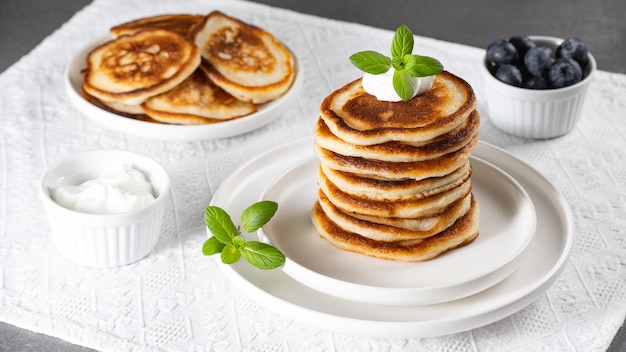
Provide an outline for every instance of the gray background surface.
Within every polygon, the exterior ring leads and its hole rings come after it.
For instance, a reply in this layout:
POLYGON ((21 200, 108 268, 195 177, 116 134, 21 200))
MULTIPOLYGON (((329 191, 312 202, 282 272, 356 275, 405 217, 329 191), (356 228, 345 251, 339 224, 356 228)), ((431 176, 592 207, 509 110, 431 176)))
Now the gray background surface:
MULTIPOLYGON (((257 0, 257 2, 320 16, 393 30, 405 23, 417 35, 480 47, 485 47, 494 39, 526 34, 537 34, 561 37, 578 37, 585 41, 597 60, 599 69, 626 74, 626 0, 572 0, 566 1, 544 0, 511 1, 491 0, 468 0, 464 1, 436 0, 257 0)), ((65 22, 78 10, 89 4, 92 0, 56 0, 52 1, 24 0, 0 0, 0 73, 9 67, 65 22)), ((0 351, 24 351, 75 352, 92 350, 51 337, 25 330, 0 322, 0 351)), ((610 348, 610 352, 626 351, 626 332, 621 329, 610 348)))

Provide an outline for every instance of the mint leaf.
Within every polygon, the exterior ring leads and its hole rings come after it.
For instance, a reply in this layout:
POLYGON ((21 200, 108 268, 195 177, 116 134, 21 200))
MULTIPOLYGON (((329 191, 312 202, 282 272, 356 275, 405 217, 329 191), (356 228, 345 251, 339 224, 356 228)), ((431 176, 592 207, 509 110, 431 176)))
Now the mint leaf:
POLYGON ((202 249, 202 253, 206 256, 208 256, 216 254, 222 252, 223 249, 226 245, 218 240, 217 238, 213 236, 206 240, 203 245, 202 249))
POLYGON ((205 211, 205 223, 213 235, 223 244, 230 244, 233 237, 239 233, 230 216, 221 208, 214 206, 208 206, 205 211))
POLYGON ((412 33, 406 25, 401 25, 396 31, 392 40, 391 53, 393 58, 401 58, 405 55, 412 53, 414 44, 414 38, 412 33))
POLYGON ((242 227, 245 231, 250 233, 256 231, 270 220, 276 212, 278 207, 278 203, 271 201, 261 201, 256 203, 245 209, 241 216, 242 227))
POLYGON ((221 259, 224 264, 231 264, 236 262, 240 259, 241 255, 241 253, 239 249, 233 245, 229 244, 224 247, 221 253, 221 259))
POLYGON ((412 77, 425 77, 437 74, 443 72, 443 65, 437 60, 433 58, 425 56, 413 55, 406 55, 402 58, 405 64, 405 70, 411 73, 412 77))
MULTIPOLYGON (((227 212, 217 206, 208 206, 205 211, 205 223, 213 235, 204 242, 202 249, 203 255, 212 255, 220 253, 222 263, 227 264, 236 263, 242 256, 251 264, 262 269, 272 269, 284 265, 285 257, 279 250, 268 244, 257 241, 248 241, 241 235, 241 231, 235 226, 227 212)), ((278 209, 278 203, 270 201, 261 201, 250 206, 241 214, 242 227, 249 232, 253 232, 268 222, 278 209)))
POLYGON ((414 82, 411 78, 411 74, 407 71, 403 70, 395 70, 393 77, 393 85, 394 89, 398 95, 403 101, 407 101, 411 99, 413 95, 414 89, 414 82))
POLYGON ((245 243, 245 247, 242 249, 241 253, 246 260, 254 266, 264 270, 276 268, 284 264, 285 260, 285 256, 276 248, 268 244, 257 241, 249 241, 245 243))
POLYGON ((384 55, 373 51, 364 51, 353 54, 349 57, 351 63, 359 69, 367 73, 376 75, 384 73, 388 71, 391 66, 391 59, 384 55))

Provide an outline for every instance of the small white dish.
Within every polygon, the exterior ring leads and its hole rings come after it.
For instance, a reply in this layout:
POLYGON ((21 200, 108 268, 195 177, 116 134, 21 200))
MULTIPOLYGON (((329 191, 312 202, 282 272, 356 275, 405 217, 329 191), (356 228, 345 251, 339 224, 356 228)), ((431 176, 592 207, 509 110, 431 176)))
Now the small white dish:
POLYGON ((261 240, 271 243, 285 254, 286 261, 282 269, 285 273, 301 283, 326 294, 354 301, 377 304, 396 305, 420 305, 440 303, 469 296, 494 285, 515 270, 523 258, 534 233, 536 221, 534 206, 524 190, 516 181, 496 167, 476 157, 471 157, 473 193, 481 209, 479 237, 469 245, 448 252, 432 260, 421 262, 407 262, 379 259, 339 249, 319 236, 311 222, 311 210, 317 198, 317 169, 320 162, 315 156, 291 167, 273 182, 261 196, 261 200, 271 200, 279 203, 277 214, 258 232, 261 240))
MULTIPOLYGON (((399 306, 371 304, 342 299, 322 293, 298 282, 281 270, 262 271, 243 261, 229 265, 220 263, 219 255, 214 258, 232 283, 257 302, 286 318, 323 330, 375 338, 419 338, 446 335, 476 328, 502 319, 522 309, 543 295, 548 288, 556 281, 568 262, 575 238, 574 216, 566 200, 550 182, 532 167, 503 150, 480 141, 472 154, 498 167, 515 179, 528 193, 536 209, 537 223, 536 232, 528 249, 529 253, 516 270, 503 280, 488 289, 462 299, 431 305, 399 306)), ((277 147, 262 154, 235 170, 221 185, 212 198, 211 205, 218 206, 233 214, 240 214, 248 206, 257 200, 271 182, 296 163, 313 155, 312 138, 308 137, 277 147)), ((245 234, 250 239, 258 239, 256 234, 245 234)))
POLYGON ((65 75, 65 85, 68 96, 73 105, 88 118, 97 123, 116 131, 131 135, 160 140, 177 141, 189 141, 225 138, 243 134, 259 128, 280 117, 291 105, 295 100, 302 86, 303 76, 298 70, 296 58, 296 77, 290 89, 281 97, 271 102, 259 105, 256 113, 237 119, 213 124, 199 125, 177 125, 148 122, 118 115, 98 107, 87 101, 82 94, 82 87, 83 77, 81 71, 86 68, 86 58, 89 52, 99 45, 112 39, 106 36, 88 44, 75 55, 66 68, 65 75))
POLYGON ((51 166, 40 180, 39 189, 50 227, 53 242, 60 253, 69 260, 81 265, 93 267, 115 267, 129 264, 139 260, 149 254, 155 246, 161 233, 162 222, 166 201, 169 197, 170 181, 166 170, 155 161, 143 155, 119 150, 97 150, 70 155, 51 166), (103 176, 119 165, 128 165, 141 172, 152 185, 155 200, 140 209, 118 214, 96 214, 80 212, 66 208, 58 204, 52 199, 50 189, 63 185, 78 185, 88 180, 103 176))
MULTIPOLYGON (((501 82, 490 73, 483 62, 482 69, 486 90, 486 99, 489 118, 496 127, 509 134, 526 138, 540 139, 553 138, 566 134, 572 130, 580 119, 585 99, 590 85, 594 78, 596 69, 596 62, 594 56, 589 53, 589 65, 583 72, 583 80, 571 86, 555 89, 547 89, 537 90, 517 87, 501 82)), ((563 40, 559 38, 544 36, 529 36, 537 43, 556 48, 563 40)))

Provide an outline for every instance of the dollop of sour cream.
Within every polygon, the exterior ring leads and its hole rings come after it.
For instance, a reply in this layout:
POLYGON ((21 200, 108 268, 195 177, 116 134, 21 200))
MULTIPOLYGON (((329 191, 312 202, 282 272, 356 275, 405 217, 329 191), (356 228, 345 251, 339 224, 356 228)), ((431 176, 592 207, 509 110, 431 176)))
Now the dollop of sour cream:
POLYGON ((86 213, 99 214, 118 214, 142 208, 155 200, 152 184, 148 181, 143 173, 127 165, 123 165, 112 170, 107 175, 86 181, 78 185, 61 185, 50 189, 52 199, 58 204, 66 208, 86 213))
MULTIPOLYGON (((402 98, 395 92, 393 85, 393 75, 395 71, 395 68, 390 68, 387 72, 376 75, 365 73, 362 79, 362 86, 367 93, 376 97, 380 101, 386 101, 395 102, 402 101, 402 98)), ((429 76, 425 77, 411 77, 414 83, 414 91, 412 97, 427 91, 432 87, 435 76, 429 76)))

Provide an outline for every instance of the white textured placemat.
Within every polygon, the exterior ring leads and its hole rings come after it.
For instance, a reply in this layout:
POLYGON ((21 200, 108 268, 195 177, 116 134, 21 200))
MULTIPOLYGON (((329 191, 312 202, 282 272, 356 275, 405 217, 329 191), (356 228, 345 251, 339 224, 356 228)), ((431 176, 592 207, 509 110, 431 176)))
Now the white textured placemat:
POLYGON ((466 79, 476 90, 482 115, 481 140, 501 146, 535 167, 554 183, 570 203, 576 217, 577 237, 571 259, 560 278, 544 295, 519 313, 483 328, 443 337, 423 339, 369 339, 315 329, 273 313, 230 285, 213 260, 199 253, 204 239, 203 211, 223 179, 233 170, 265 150, 312 133, 321 100, 333 90, 360 75, 346 58, 353 52, 368 49, 387 51, 393 33, 368 27, 318 18, 242 1, 96 0, 41 43, 37 48, 0 76, 0 320, 103 351, 236 351, 321 350, 354 351, 437 350, 446 351, 605 351, 626 314, 626 169, 626 76, 599 71, 579 126, 567 136, 549 141, 530 141, 509 136, 493 128, 481 99, 483 86, 479 70, 481 49, 416 37, 416 52, 439 58, 450 71, 466 79), (78 48, 105 34, 110 26, 138 17, 163 13, 206 13, 217 9, 265 28, 285 42, 298 56, 306 82, 296 104, 283 117, 252 133, 230 139, 199 142, 161 142, 119 134, 93 123, 70 105, 63 86, 63 69, 78 48), (50 242, 47 223, 35 189, 39 178, 48 165, 71 153, 98 148, 118 148, 149 154, 165 165, 173 179, 172 200, 167 209, 163 234, 152 254, 134 265, 104 270, 79 267, 61 258, 50 242))

